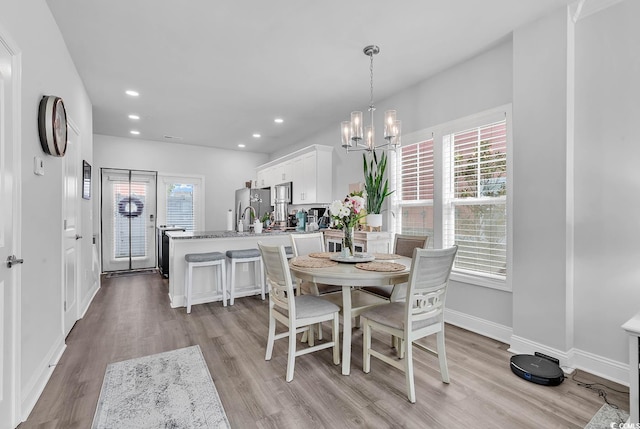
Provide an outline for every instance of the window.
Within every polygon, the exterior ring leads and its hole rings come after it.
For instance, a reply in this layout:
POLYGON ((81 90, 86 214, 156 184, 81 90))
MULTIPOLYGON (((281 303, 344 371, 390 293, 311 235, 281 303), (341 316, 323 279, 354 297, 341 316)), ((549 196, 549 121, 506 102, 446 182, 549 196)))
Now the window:
POLYGON ((400 215, 397 223, 400 231, 404 234, 425 235, 430 236, 429 247, 433 247, 434 225, 434 215, 433 211, 434 205, 434 166, 433 137, 418 143, 402 147, 399 153, 398 166, 398 173, 396 177, 395 196, 398 201, 398 211, 400 215))
POLYGON ((430 247, 447 247, 455 244, 459 247, 452 273, 452 279, 509 290, 507 279, 509 270, 510 235, 508 195, 510 189, 508 160, 510 143, 509 127, 510 107, 498 109, 449 123, 405 138, 408 142, 398 151, 391 171, 396 192, 392 196, 392 212, 399 213, 394 222, 395 233, 430 235, 430 247))
POLYGON ((163 185, 159 187, 158 212, 158 219, 160 224, 170 226, 181 227, 188 231, 200 230, 204 227, 202 220, 203 195, 202 188, 202 178, 169 176, 160 176, 159 181, 163 185))

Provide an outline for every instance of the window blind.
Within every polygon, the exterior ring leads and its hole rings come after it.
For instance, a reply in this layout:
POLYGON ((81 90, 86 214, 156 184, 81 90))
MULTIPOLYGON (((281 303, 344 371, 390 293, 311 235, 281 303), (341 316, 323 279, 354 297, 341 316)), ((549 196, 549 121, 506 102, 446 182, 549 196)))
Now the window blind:
POLYGON ((503 279, 506 275, 507 211, 506 201, 507 167, 507 152, 506 119, 485 125, 453 133, 445 137, 445 180, 449 186, 445 186, 444 227, 445 245, 457 244, 459 248, 454 265, 455 270, 472 272, 503 279))
MULTIPOLYGON (((432 138, 402 147, 401 151, 397 159, 395 183, 396 194, 395 199, 396 207, 395 211, 401 214, 396 222, 400 232, 404 234, 433 236, 434 230, 434 215, 433 208, 434 186, 434 154, 433 150, 434 140, 432 138)), ((429 240, 429 246, 433 247, 433 240, 429 240)))
POLYGON ((166 196, 166 219, 167 225, 181 227, 188 231, 194 231, 194 200, 195 188, 193 184, 177 183, 167 183, 166 196))

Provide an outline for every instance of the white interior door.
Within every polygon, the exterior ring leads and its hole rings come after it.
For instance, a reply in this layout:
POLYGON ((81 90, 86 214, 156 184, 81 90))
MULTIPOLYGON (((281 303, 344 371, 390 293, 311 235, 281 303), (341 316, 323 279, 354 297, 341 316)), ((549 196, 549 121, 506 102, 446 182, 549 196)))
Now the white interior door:
POLYGON ((16 375, 19 371, 19 289, 21 264, 8 264, 7 260, 19 252, 20 241, 18 224, 19 220, 18 187, 14 180, 19 180, 18 158, 17 125, 16 116, 19 112, 17 100, 19 100, 17 74, 19 67, 17 60, 0 33, 0 264, 0 429, 15 428, 18 423, 18 388, 16 375))
POLYGON ((101 179, 102 199, 101 217, 102 231, 102 266, 104 272, 151 268, 156 267, 157 261, 156 232, 156 192, 157 172, 113 169, 102 169, 101 179))
POLYGON ((64 174, 63 181, 63 277, 63 296, 64 330, 66 336, 79 318, 78 312, 79 278, 80 237, 80 206, 79 198, 80 182, 79 178, 81 164, 79 146, 79 132, 72 126, 68 126, 68 139, 66 151, 63 161, 64 174))

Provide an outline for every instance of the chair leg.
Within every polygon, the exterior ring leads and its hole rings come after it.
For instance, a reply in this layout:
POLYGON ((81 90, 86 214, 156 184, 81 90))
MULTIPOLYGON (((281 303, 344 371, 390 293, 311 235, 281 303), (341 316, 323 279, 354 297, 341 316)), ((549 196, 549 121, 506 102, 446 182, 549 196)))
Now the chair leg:
POLYGON ((273 349, 275 338, 276 323, 277 323, 276 319, 273 317, 272 312, 273 311, 270 307, 269 314, 269 318, 268 339, 266 351, 265 360, 271 360, 273 349))
POLYGON ((235 270, 236 264, 234 260, 231 260, 231 264, 230 283, 229 287, 230 293, 230 297, 229 301, 230 305, 234 305, 235 285, 235 270))
POLYGON ((223 306, 226 307, 227 305, 227 294, 226 273, 226 263, 224 260, 220 265, 220 287, 222 288, 223 298, 223 306))
POLYGON ((406 356, 404 360, 407 391, 408 398, 411 403, 415 403, 416 401, 415 389, 414 378, 412 351, 413 345, 412 341, 405 339, 401 339, 401 343, 404 347, 406 356))
POLYGON ((313 347, 315 345, 314 336, 314 325, 309 325, 308 328, 308 345, 309 347, 313 347))
POLYGON ((371 327, 368 322, 369 321, 365 318, 362 319, 363 335, 363 373, 370 373, 370 368, 371 356, 369 352, 371 347, 371 327))
POLYGON ((318 323, 317 328, 318 335, 318 339, 321 340, 323 339, 323 332, 322 323, 318 323))
MULTIPOLYGON (((259 276, 261 288, 261 296, 262 300, 265 300, 266 281, 264 277, 265 270, 264 269, 264 264, 262 258, 260 258, 259 261, 259 276)), ((256 277, 256 282, 258 278, 259 277, 256 277)))
POLYGON ((289 338, 288 357, 287 368, 286 381, 291 382, 294 375, 296 347, 296 327, 290 320, 289 325, 289 338))
POLYGON ((334 342, 333 351, 333 361, 335 365, 340 365, 340 348, 339 343, 340 345, 339 330, 339 315, 337 312, 332 323, 332 341, 334 342))
POLYGON ((191 264, 187 264, 185 273, 186 299, 187 314, 191 313, 192 284, 192 278, 193 268, 191 264))
POLYGON ((446 357, 445 344, 444 331, 442 330, 437 333, 437 351, 440 367, 442 381, 447 384, 450 382, 446 357))

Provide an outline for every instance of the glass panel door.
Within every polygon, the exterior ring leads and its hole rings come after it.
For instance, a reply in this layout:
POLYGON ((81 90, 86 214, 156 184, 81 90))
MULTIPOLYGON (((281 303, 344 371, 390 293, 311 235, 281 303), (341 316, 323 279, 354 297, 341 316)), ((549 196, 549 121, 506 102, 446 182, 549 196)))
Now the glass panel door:
POLYGON ((102 169, 102 241, 103 245, 102 258, 103 272, 150 268, 156 267, 156 237, 155 233, 156 219, 156 172, 113 169, 102 169))

